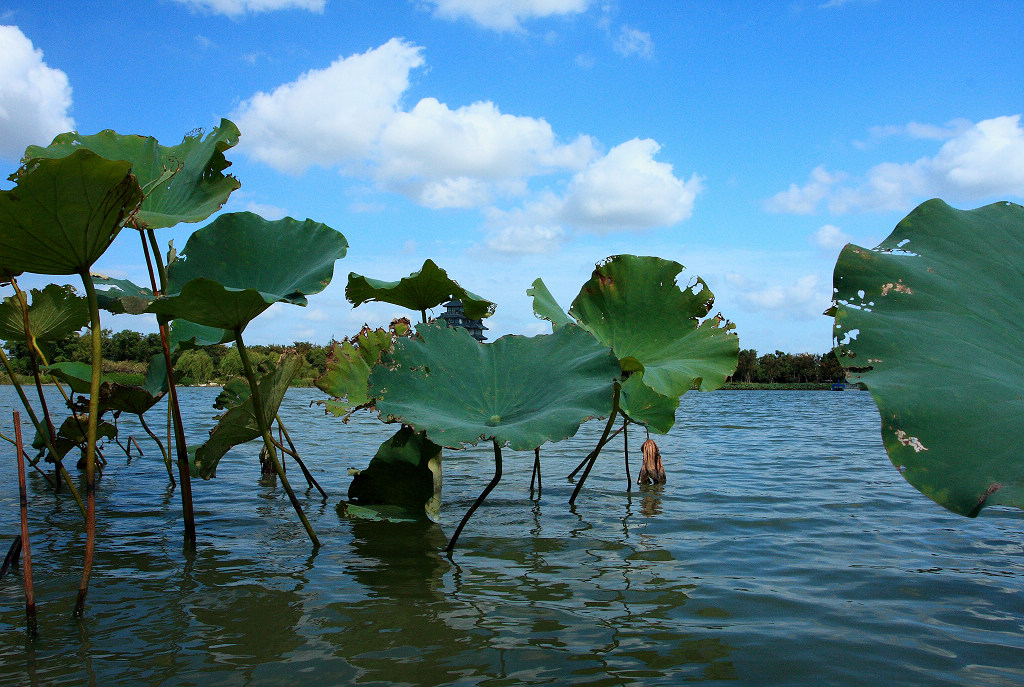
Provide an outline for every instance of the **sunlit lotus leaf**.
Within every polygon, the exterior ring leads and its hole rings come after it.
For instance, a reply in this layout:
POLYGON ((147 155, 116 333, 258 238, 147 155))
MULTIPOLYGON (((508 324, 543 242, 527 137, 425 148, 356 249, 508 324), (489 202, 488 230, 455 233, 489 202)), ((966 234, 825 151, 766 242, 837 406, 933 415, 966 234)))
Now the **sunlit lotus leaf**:
POLYGON ((108 129, 94 135, 83 135, 73 132, 58 135, 48 147, 31 146, 26 150, 25 158, 61 158, 81 149, 88 149, 107 159, 128 161, 146 195, 136 219, 140 226, 155 228, 170 227, 182 222, 198 222, 207 218, 223 206, 231 192, 241 186, 237 179, 223 172, 230 165, 223 153, 238 142, 239 131, 231 121, 222 118, 220 125, 203 138, 201 130, 188 134, 178 146, 169 147, 160 145, 155 138, 133 135, 120 135, 108 129))
POLYGON ((985 505, 997 504, 1024 507, 1024 454, 1020 449, 1020 428, 1024 413, 1024 322, 1021 318, 1021 301, 1024 296, 1024 206, 1001 202, 969 211, 957 210, 934 198, 913 210, 878 247, 870 250, 848 244, 839 257, 834 272, 836 352, 851 381, 866 384, 880 411, 882 440, 892 462, 912 485, 941 505, 959 514, 975 517, 985 505))
MULTIPOLYGON (((251 395, 239 404, 230 408, 219 419, 208 440, 194 451, 193 460, 196 474, 204 479, 214 477, 219 460, 233 447, 261 437, 253 407, 251 395)), ((273 422, 290 382, 300 370, 302 363, 301 357, 294 353, 285 353, 270 371, 260 377, 257 381, 265 423, 269 426, 273 422)))
POLYGON ((45 159, 33 161, 17 179, 17 187, 0 192, 0 270, 7 272, 23 271, 44 274, 75 274, 85 272, 100 257, 138 206, 142 193, 128 163, 107 160, 87 150, 79 150, 67 157, 54 160, 45 159))
POLYGON ((321 223, 311 220, 299 221, 288 217, 272 222, 250 212, 224 214, 191 235, 180 255, 168 268, 168 296, 153 303, 148 311, 170 318, 182 318, 201 325, 229 330, 241 330, 253 319, 277 301, 306 306, 306 296, 321 292, 332 280, 335 261, 345 256, 348 244, 341 233, 321 223))
POLYGON ((418 325, 416 330, 419 338, 399 338, 392 354, 385 354, 370 375, 370 387, 382 420, 403 422, 423 431, 435 442, 452 448, 491 438, 516 450, 526 450, 574 435, 583 421, 611 413, 613 383, 620 371, 613 355, 587 332, 575 326, 562 327, 550 335, 530 337, 507 335, 491 343, 480 344, 464 329, 433 325, 418 325))
MULTIPOLYGON (((92 367, 89 363, 81 362, 58 362, 42 368, 44 372, 69 385, 74 393, 88 395, 90 390, 92 367)), ((109 377, 103 376, 100 383, 111 383, 109 377)))
POLYGON ((622 385, 620 396, 620 408, 631 420, 644 425, 652 431, 661 434, 666 434, 675 425, 675 414, 679 404, 679 397, 670 397, 659 394, 642 382, 642 375, 634 373, 622 385))
POLYGON ((440 305, 451 299, 461 299, 466 317, 475 321, 494 315, 495 304, 463 289, 431 260, 427 259, 420 270, 398 281, 386 281, 369 278, 350 272, 345 292, 347 298, 355 307, 369 301, 385 302, 420 312, 440 305))
POLYGON ((604 344, 612 348, 620 362, 623 372, 642 373, 642 381, 654 391, 668 397, 678 397, 697 385, 704 391, 719 388, 736 368, 739 348, 737 337, 729 332, 735 327, 717 317, 705 319, 715 298, 702 279, 696 276, 684 289, 677 286, 676 277, 683 268, 679 263, 655 257, 620 255, 599 263, 568 312, 604 344))
POLYGON ((368 403, 368 379, 372 369, 380 359, 382 352, 392 350, 396 337, 411 333, 409 321, 403 318, 394 320, 388 329, 372 329, 366 326, 354 337, 335 343, 327 362, 325 373, 316 380, 316 386, 333 398, 323 403, 327 410, 336 416, 344 415, 353 409, 368 403))
MULTIPOLYGON (((89 321, 89 311, 87 301, 78 295, 73 286, 67 285, 49 284, 41 290, 33 289, 29 292, 30 302, 28 307, 29 327, 34 338, 41 342, 58 340, 83 328, 89 321)), ((15 295, 4 299, 0 306, 0 339, 26 341, 24 318, 25 311, 19 297, 15 295)))
POLYGON ((232 342, 236 339, 233 332, 220 328, 203 326, 183 319, 176 319, 171 322, 169 340, 171 349, 175 350, 179 348, 186 349, 232 342))
POLYGON ((119 279, 93 274, 92 277, 96 290, 99 307, 115 314, 140 314, 146 312, 149 305, 155 298, 151 289, 139 286, 126 279, 119 279))
POLYGON ((568 324, 574 323, 573 321, 558 304, 542 280, 538 278, 533 283, 531 288, 526 291, 527 295, 533 298, 533 307, 535 315, 539 318, 549 320, 552 324, 552 329, 568 324))
POLYGON ((403 509, 413 516, 421 518, 425 515, 436 523, 440 512, 442 477, 441 470, 442 448, 428 439, 424 433, 414 431, 411 427, 403 426, 396 434, 382 444, 368 466, 354 476, 348 491, 348 497, 352 504, 364 507, 395 506, 403 509))

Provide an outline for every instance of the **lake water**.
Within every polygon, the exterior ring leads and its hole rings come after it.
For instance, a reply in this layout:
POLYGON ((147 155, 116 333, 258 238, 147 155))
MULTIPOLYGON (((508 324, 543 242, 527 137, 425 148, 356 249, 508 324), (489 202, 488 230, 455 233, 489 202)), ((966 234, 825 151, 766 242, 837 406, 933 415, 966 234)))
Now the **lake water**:
MULTIPOLYGON (((574 509, 567 504, 573 485, 565 477, 593 445, 602 427, 590 422, 576 438, 543 448, 543 493, 531 501, 529 489, 533 452, 504 452, 505 478, 469 523, 451 560, 438 551, 494 471, 490 446, 445 454, 443 526, 362 522, 340 519, 334 508, 347 491, 349 467, 363 467, 392 429, 365 415, 348 425, 308 407, 319 391, 290 389, 281 413, 301 453, 330 496, 325 503, 314 490, 299 495, 323 544, 315 556, 283 490, 272 480, 260 481, 256 442, 230 452, 211 481, 193 481, 199 544, 193 553, 183 548, 179 493, 170 490, 159 454, 133 422, 121 421, 146 450, 129 465, 115 445, 98 489, 98 544, 85 620, 71 619, 84 548, 83 523, 71 497, 54 498, 37 474, 30 477, 30 528, 40 638, 27 642, 20 572, 0 580, 0 684, 67 685, 519 684, 674 685, 687 681, 758 685, 1019 685, 1024 683, 1024 519, 1018 510, 990 508, 974 521, 945 512, 905 483, 883 453, 876 409, 867 393, 736 391, 684 395, 672 434, 657 438, 668 474, 666 486, 626 489, 620 439, 602 454, 574 509)), ((0 445, 0 534, 3 552, 20 529, 14 450, 0 445)), ((214 388, 182 390, 191 441, 198 443, 212 426, 214 388)), ((11 435, 12 388, 1 387, 0 429, 11 435)), ((639 469, 641 432, 630 433, 633 477, 639 469)), ((306 485, 294 467, 288 474, 297 489, 306 485)))

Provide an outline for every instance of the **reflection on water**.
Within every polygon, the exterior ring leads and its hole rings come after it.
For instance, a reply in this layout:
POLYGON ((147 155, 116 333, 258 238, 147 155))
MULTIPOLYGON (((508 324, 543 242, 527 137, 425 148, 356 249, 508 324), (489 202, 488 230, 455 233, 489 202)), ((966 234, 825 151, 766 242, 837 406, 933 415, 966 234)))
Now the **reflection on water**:
MULTIPOLYGON (((165 684, 264 685, 287 684, 670 684, 717 681, 746 684, 1021 684, 1024 643, 1020 513, 998 508, 970 521, 944 513, 904 484, 881 450, 875 411, 866 393, 741 392, 685 395, 674 433, 660 440, 671 482, 625 490, 621 443, 599 461, 574 509, 566 504, 574 485, 564 478, 597 438, 600 427, 584 427, 583 436, 544 449, 544 493, 529 494, 533 452, 508 452, 505 478, 467 527, 454 558, 443 556, 446 535, 480 491, 479 475, 490 473, 490 450, 445 452, 445 524, 356 522, 339 518, 333 508, 348 487, 348 467, 363 467, 391 430, 375 421, 334 422, 305 407, 317 392, 292 390, 282 411, 307 463, 333 498, 324 502, 314 490, 299 496, 324 545, 315 555, 277 480, 261 480, 255 444, 226 455, 215 480, 194 482, 199 543, 194 552, 182 546, 179 494, 168 489, 160 455, 138 435, 147 453, 128 464, 113 452, 98 492, 98 548, 85 621, 70 620, 84 544, 80 515, 70 498, 55 499, 38 476, 31 477, 31 523, 40 641, 27 643, 18 575, 0 580, 0 684, 165 684)), ((0 540, 18 532, 17 496, 11 460, 0 460, 0 540)), ((208 410, 217 390, 188 389, 190 440, 199 441, 212 424, 208 410)), ((0 402, 10 404, 9 388, 0 388, 0 402)))

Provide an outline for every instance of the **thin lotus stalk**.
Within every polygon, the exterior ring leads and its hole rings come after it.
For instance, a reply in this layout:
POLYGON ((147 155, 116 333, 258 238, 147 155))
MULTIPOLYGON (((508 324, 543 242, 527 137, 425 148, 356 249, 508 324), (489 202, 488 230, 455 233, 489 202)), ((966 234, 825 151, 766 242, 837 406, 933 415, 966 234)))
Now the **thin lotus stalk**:
POLYGON ((173 488, 176 484, 174 476, 170 457, 164 445, 159 438, 151 429, 146 422, 142 414, 139 414, 138 417, 144 430, 157 445, 163 458, 171 485, 173 488))
POLYGON ((263 407, 254 370, 243 342, 240 330, 235 330, 235 338, 236 344, 246 377, 249 383, 254 416, 263 439, 267 453, 296 512, 315 548, 319 548, 320 543, 299 502, 285 474, 277 453, 275 444, 269 427, 263 414, 263 407))
MULTIPOLYGON (((592 453, 586 456, 568 476, 567 479, 573 479, 578 472, 583 469, 591 458, 592 453)), ((600 442, 600 447, 596 449, 599 452, 601 448, 616 437, 619 433, 623 431, 623 427, 621 427, 613 432, 602 442, 600 442)))
POLYGON ((540 447, 534 448, 535 454, 535 459, 531 477, 530 492, 532 498, 534 490, 534 483, 536 479, 538 496, 539 496, 542 488, 541 479, 540 452, 540 447))
POLYGON ((20 418, 18 411, 13 411, 13 418, 15 429, 19 482, 21 521, 21 545, 23 556, 23 562, 22 566, 26 599, 26 610, 27 630, 29 637, 35 637, 37 633, 36 611, 32 575, 30 541, 28 527, 28 505, 25 466, 20 418))
POLYGON ((293 458, 299 466, 310 488, 316 488, 326 500, 328 495, 311 474, 298 454, 297 450, 287 430, 283 424, 278 413, 275 417, 280 431, 291 450, 286 451, 282 443, 278 442, 283 451, 293 458))
MULTIPOLYGON (((180 483, 185 541, 193 545, 196 543, 196 532, 187 446, 174 379, 167 324, 162 318, 158 318, 160 336, 167 373, 168 384, 169 412, 173 421, 175 444, 180 483)), ((146 229, 149 241, 154 246, 156 273, 153 266, 154 261, 150 254, 146 236, 140 230, 140 235, 154 295, 158 296, 163 293, 167 283, 166 272, 160 256, 154 230, 146 229), (159 287, 156 279, 159 273, 159 287)))
MULTIPOLYGON (((58 454, 53 443, 53 437, 44 430, 21 385, 15 377, 11 364, 1 346, 0 349, 0 360, 11 378, 16 391, 38 434, 43 437, 45 446, 55 458, 58 454)), ((59 470, 65 481, 68 485, 84 518, 87 517, 85 505, 65 468, 61 464, 59 470)), ((54 486, 53 480, 34 463, 30 461, 31 465, 45 477, 50 484, 54 486)))
POLYGON ((86 454, 86 546, 83 567, 83 573, 74 610, 74 617, 82 617, 94 558, 96 526, 95 501, 96 447, 99 400, 101 377, 100 363, 102 351, 100 347, 102 343, 98 302, 93 282, 88 270, 82 270, 81 275, 86 292, 90 313, 92 340, 91 358, 92 362, 86 454))
POLYGON ((474 503, 466 513, 457 528, 446 548, 446 552, 450 555, 454 550, 457 541, 464 527, 474 512, 483 502, 486 498, 497 485, 502 477, 502 458, 500 445, 497 440, 492 438, 494 450, 495 466, 495 472, 494 476, 474 503))
POLYGON ((632 483, 629 464, 628 437, 627 427, 629 423, 629 419, 624 419, 622 429, 624 440, 624 461, 627 480, 627 491, 631 491, 632 487, 632 483))
POLYGON ((6 575, 12 565, 17 565, 19 560, 22 548, 22 538, 19 533, 15 538, 5 557, 3 562, 0 566, 0 581, 6 575))
POLYGON ((421 323, 427 323, 427 320, 426 309, 421 309, 421 323))
POLYGON ((617 382, 614 386, 613 407, 601 438, 588 459, 585 469, 577 484, 569 501, 570 505, 573 505, 595 462, 602 448, 611 438, 609 434, 616 418, 619 408, 620 386, 617 382))

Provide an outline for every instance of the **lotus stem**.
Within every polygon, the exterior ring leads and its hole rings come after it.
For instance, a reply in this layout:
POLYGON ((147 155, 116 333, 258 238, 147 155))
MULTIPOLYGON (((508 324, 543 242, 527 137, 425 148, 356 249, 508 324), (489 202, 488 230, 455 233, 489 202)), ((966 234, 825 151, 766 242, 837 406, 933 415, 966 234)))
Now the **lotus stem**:
MULTIPOLYGON (((578 472, 584 468, 591 457, 591 453, 587 455, 567 477, 567 479, 573 479, 578 472)), ((623 431, 621 427, 610 434, 604 442, 600 444, 601 448, 616 437, 619 433, 623 431)))
POLYGON ((622 430, 624 441, 624 461, 627 480, 627 491, 631 491, 632 485, 629 463, 628 444, 628 436, 627 427, 629 423, 628 417, 623 421, 622 430))
POLYGON ((95 503, 96 440, 98 416, 99 394, 101 379, 101 329, 98 302, 93 282, 88 269, 84 269, 81 274, 87 297, 90 313, 92 345, 91 358, 92 368, 91 375, 86 455, 86 547, 83 568, 83 573, 74 610, 74 617, 83 617, 86 596, 94 557, 96 520, 95 503))
POLYGON ((319 548, 320 543, 300 505, 285 474, 277 453, 275 444, 269 427, 263 414, 263 407, 254 370, 243 342, 240 328, 234 331, 236 344, 246 377, 249 382, 254 415, 268 454, 286 492, 315 549, 319 548))
POLYGON ((22 538, 19 533, 15 538, 5 557, 3 562, 0 566, 0 581, 5 576, 12 565, 17 565, 22 549, 22 538))
POLYGON ((158 446, 163 458, 167 471, 171 486, 173 487, 176 485, 173 473, 171 461, 170 457, 164 445, 159 438, 151 429, 146 422, 142 414, 139 414, 138 417, 143 428, 158 446))
POLYGON ((502 461, 500 445, 495 438, 492 438, 494 448, 495 466, 495 472, 494 476, 474 503, 466 513, 462 519, 446 548, 446 551, 450 556, 454 550, 457 541, 464 527, 474 512, 483 502, 492 490, 496 487, 502 476, 502 461))
POLYGON ((279 413, 275 417, 281 433, 288 444, 290 450, 286 450, 281 442, 277 442, 283 452, 291 456, 299 466, 310 488, 315 488, 320 492, 324 499, 328 498, 328 495, 309 471, 300 457, 294 444, 291 439, 289 434, 282 422, 279 413))
POLYGON ((534 481, 536 479, 538 495, 539 496, 542 488, 541 479, 540 452, 540 447, 534 448, 535 454, 535 459, 531 478, 530 493, 532 498, 534 487, 534 481))
POLYGON ((595 448, 588 457, 586 467, 580 480, 577 484, 569 501, 570 505, 573 505, 595 462, 602 448, 611 438, 609 435, 619 409, 620 385, 616 382, 614 386, 613 402, 613 406, 603 433, 601 438, 595 448))
POLYGON ((21 541, 23 557, 23 571, 26 601, 27 632, 30 637, 35 637, 37 633, 36 611, 32 575, 31 556, 27 514, 28 510, 27 489, 20 417, 18 412, 14 410, 13 415, 16 441, 19 483, 21 522, 21 541))
MULTIPOLYGON (((168 381, 169 412, 173 421, 175 445, 181 490, 184 531, 186 543, 196 544, 196 533, 187 446, 174 379, 167 324, 163 318, 158 318, 158 322, 168 381)), ((145 235, 140 232, 141 239, 153 290, 155 296, 161 295, 166 287, 166 272, 161 259, 154 231, 147 229, 148 237, 154 248, 157 270, 159 274, 159 288, 145 235)))

